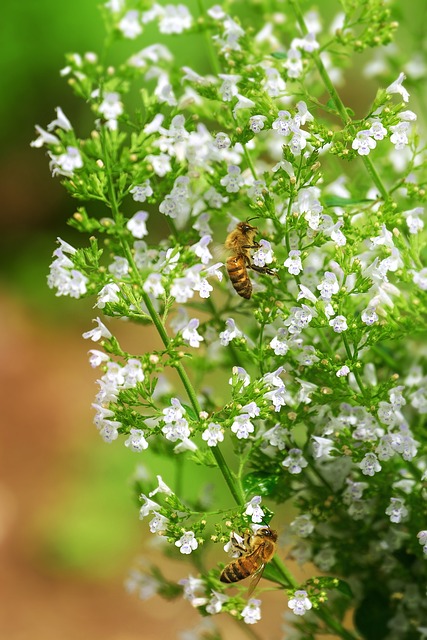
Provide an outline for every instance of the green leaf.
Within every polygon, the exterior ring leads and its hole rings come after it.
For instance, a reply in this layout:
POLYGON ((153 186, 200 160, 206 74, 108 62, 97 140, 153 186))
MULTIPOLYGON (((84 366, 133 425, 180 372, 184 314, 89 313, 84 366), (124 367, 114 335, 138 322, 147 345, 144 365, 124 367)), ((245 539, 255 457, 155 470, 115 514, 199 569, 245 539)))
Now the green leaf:
POLYGON ((209 467, 216 467, 217 463, 212 452, 210 448, 205 450, 198 449, 194 452, 188 457, 197 464, 202 466, 209 467))
POLYGON ((386 595, 378 589, 367 590, 366 595, 356 610, 354 618, 357 629, 366 640, 381 640, 389 634, 388 622, 393 617, 393 611, 390 605, 390 602, 386 595))
POLYGON ((361 198, 347 198, 339 196, 333 195, 323 197, 323 201, 326 207, 341 206, 345 206, 364 203, 371 202, 371 199, 361 198))
POLYGON ((198 422, 199 418, 195 411, 194 411, 193 407, 190 406, 182 403, 182 405, 185 409, 191 420, 198 422))
POLYGON ((273 494, 281 477, 277 474, 269 474, 265 472, 255 472, 245 476, 243 479, 243 486, 246 493, 267 496, 273 494))
POLYGON ((338 579, 335 580, 339 584, 335 587, 337 591, 338 591, 344 595, 349 598, 353 598, 353 593, 350 586, 346 581, 338 579))
POLYGON ((331 98, 327 101, 326 106, 327 107, 330 109, 336 110, 336 106, 334 100, 331 98))
POLYGON ((281 60, 283 59, 287 59, 288 57, 288 56, 287 52, 282 52, 276 51, 278 52, 273 52, 271 55, 273 58, 281 60))

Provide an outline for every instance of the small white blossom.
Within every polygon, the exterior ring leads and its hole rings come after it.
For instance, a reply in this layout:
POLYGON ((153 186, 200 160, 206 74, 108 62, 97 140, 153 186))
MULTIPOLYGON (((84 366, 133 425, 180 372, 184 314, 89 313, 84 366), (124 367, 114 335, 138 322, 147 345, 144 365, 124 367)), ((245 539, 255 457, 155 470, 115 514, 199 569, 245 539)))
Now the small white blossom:
POLYGON ((404 217, 405 216, 407 224, 410 234, 414 235, 420 232, 424 227, 424 222, 421 218, 424 214, 424 207, 417 207, 411 210, 403 212, 404 217))
POLYGON ((400 73, 397 79, 390 85, 386 89, 387 94, 393 94, 397 93, 401 95, 404 102, 408 102, 409 98, 409 94, 407 90, 403 86, 402 84, 406 77, 404 73, 400 73))
POLYGON ((241 614, 245 623, 248 624, 254 624, 261 619, 261 612, 260 608, 261 602, 259 599, 250 599, 247 604, 242 611, 241 614))
POLYGON ((284 265, 288 270, 291 275, 298 275, 303 269, 301 258, 301 251, 297 250, 291 250, 287 259, 285 260, 284 265))
POLYGON ((227 171, 227 175, 222 177, 220 181, 221 185, 225 187, 228 193, 237 193, 242 185, 243 181, 241 174, 241 168, 235 165, 229 165, 227 171))
POLYGON ((381 471, 382 468, 378 461, 377 456, 373 453, 367 453, 363 459, 359 464, 359 467, 364 475, 373 476, 377 473, 381 471))
POLYGON ((272 123, 272 129, 277 131, 281 136, 286 136, 290 135, 291 131, 292 119, 290 112, 285 110, 281 110, 278 114, 278 118, 272 123))
POLYGON ((236 434, 238 439, 247 439, 250 434, 254 432, 254 426, 251 422, 248 414, 243 414, 236 416, 231 427, 231 431, 236 434))
POLYGON ((161 281, 162 277, 160 273, 152 273, 147 276, 144 282, 143 286, 143 290, 147 293, 152 294, 156 298, 160 298, 165 294, 165 290, 163 286, 161 281))
POLYGON ((396 150, 401 150, 405 148, 409 144, 408 133, 410 129, 410 123, 404 121, 396 125, 391 125, 390 130, 392 131, 392 135, 390 136, 390 140, 394 145, 396 150))
POLYGON ((65 154, 55 155, 50 152, 48 153, 51 159, 49 166, 53 176, 60 175, 67 177, 73 177, 75 170, 83 167, 83 160, 79 150, 73 146, 67 146, 65 154))
POLYGON ((132 195, 134 201, 141 202, 145 202, 147 198, 153 195, 153 190, 148 179, 141 184, 135 186, 129 191, 132 195))
POLYGON ((251 116, 249 119, 249 127, 254 134, 258 133, 264 128, 264 124, 266 120, 266 116, 260 115, 254 115, 256 116, 251 116))
POLYGON ((112 338, 112 335, 99 318, 97 318, 92 321, 97 323, 97 327, 89 331, 82 334, 84 339, 90 339, 95 342, 98 342, 102 338, 108 339, 112 338))
POLYGON ((199 319, 194 318, 189 321, 186 327, 182 331, 182 336, 184 341, 192 347, 199 348, 200 344, 204 339, 197 331, 199 324, 199 319))
POLYGON ((260 505, 262 500, 262 496, 254 496, 246 505, 245 515, 250 516, 253 523, 261 523, 265 514, 260 505))
POLYGON ((198 544, 197 540, 193 531, 186 531, 181 537, 180 539, 175 542, 175 546, 180 547, 180 552, 187 555, 198 548, 198 544))
POLYGON ((371 130, 363 130, 358 132, 355 138, 352 143, 352 148, 356 150, 359 155, 368 155, 372 149, 376 148, 376 140, 372 136, 371 130))
POLYGON ((404 500, 399 498, 393 498, 393 496, 390 500, 390 504, 387 508, 385 512, 390 518, 391 523, 399 523, 404 520, 405 520, 408 514, 408 510, 405 505, 404 500))
POLYGON ((314 524, 311 519, 311 515, 307 515, 303 514, 298 516, 291 522, 290 527, 293 533, 298 536, 304 538, 310 536, 314 529, 314 524))
POLYGON ((212 258, 212 255, 209 250, 208 247, 212 240, 212 237, 209 235, 204 235, 200 240, 200 241, 195 244, 191 246, 191 250, 198 256, 203 264, 207 265, 212 258))
POLYGON ((118 28, 126 38, 134 39, 142 33, 142 27, 140 23, 140 15, 138 11, 134 10, 130 10, 123 17, 118 24, 118 28))
POLYGON ((234 97, 238 95, 238 89, 237 84, 241 79, 241 75, 223 74, 219 74, 219 78, 220 78, 224 81, 219 89, 223 101, 230 102, 234 97))
POLYGON ((361 314, 361 319, 366 325, 370 326, 377 322, 379 318, 378 314, 376 313, 376 309, 372 307, 367 307, 361 314))
POLYGON ((212 590, 212 596, 209 602, 206 607, 207 612, 212 615, 220 613, 222 608, 223 604, 229 600, 229 597, 224 594, 212 590))
POLYGON ((343 377, 347 376, 350 372, 349 366, 345 365, 339 369, 336 373, 336 376, 339 377, 343 377))
POLYGON ((347 330, 348 328, 347 322, 345 317, 343 316, 335 316, 337 317, 330 319, 329 324, 333 329, 336 333, 341 333, 347 330))
POLYGON ((336 275, 332 272, 325 272, 323 279, 317 287, 320 293, 322 300, 329 302, 334 294, 338 293, 339 289, 339 284, 336 275))
POLYGON ((371 127, 370 125, 369 134, 377 141, 379 141, 383 139, 387 134, 387 130, 383 125, 379 119, 375 119, 370 122, 371 127))
POLYGON ((120 300, 117 294, 120 290, 119 286, 114 283, 109 283, 102 288, 98 295, 97 304, 96 302, 95 306, 101 309, 105 308, 106 303, 116 303, 120 301, 120 300))
POLYGON ((146 223, 149 214, 145 211, 139 211, 130 219, 129 219, 126 225, 127 229, 132 233, 133 237, 140 239, 149 234, 148 233, 146 223))
POLYGON ((131 428, 129 438, 124 442, 125 446, 129 448, 135 452, 140 452, 148 448, 148 443, 145 438, 143 430, 131 428))
POLYGON ((303 615, 312 608, 312 604, 309 599, 306 591, 302 590, 298 590, 294 592, 294 597, 289 600, 288 606, 293 612, 296 615, 302 616, 303 615))
POLYGON ((256 266, 263 267, 267 264, 272 264, 274 256, 272 251, 270 242, 263 239, 261 239, 259 243, 260 247, 253 254, 252 258, 253 262, 256 266))
POLYGON ((220 424, 216 423, 210 422, 207 428, 203 431, 202 435, 202 439, 207 442, 208 446, 212 447, 216 445, 224 440, 224 434, 223 429, 220 424))
POLYGON ((241 338, 243 334, 236 326, 235 321, 231 318, 226 319, 226 330, 219 334, 220 341, 222 346, 227 346, 233 339, 237 338, 241 338))
POLYGON ((282 463, 282 467, 283 466, 288 469, 291 474, 300 474, 303 468, 307 467, 308 463, 305 459, 302 454, 302 450, 297 448, 289 449, 288 455, 282 463))

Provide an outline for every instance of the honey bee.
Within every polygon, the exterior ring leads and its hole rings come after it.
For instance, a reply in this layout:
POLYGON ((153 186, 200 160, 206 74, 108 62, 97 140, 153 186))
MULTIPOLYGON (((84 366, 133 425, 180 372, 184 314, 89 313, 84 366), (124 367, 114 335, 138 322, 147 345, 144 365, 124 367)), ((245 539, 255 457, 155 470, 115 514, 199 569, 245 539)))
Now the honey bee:
POLYGON ((248 221, 243 222, 239 222, 234 230, 228 234, 225 243, 225 247, 233 253, 226 261, 226 267, 232 284, 237 293, 242 297, 246 299, 250 299, 252 292, 252 284, 248 274, 247 269, 249 268, 261 273, 272 275, 278 275, 274 271, 266 267, 260 267, 253 264, 251 260, 251 250, 260 246, 254 239, 258 231, 257 227, 250 225, 248 221))
POLYGON ((247 531, 241 543, 234 538, 232 542, 233 549, 241 553, 241 555, 225 566, 220 576, 220 581, 226 583, 232 583, 237 582, 246 578, 252 576, 251 583, 249 589, 249 595, 252 593, 261 578, 265 565, 272 560, 276 550, 277 532, 268 526, 261 527, 254 533, 247 531))

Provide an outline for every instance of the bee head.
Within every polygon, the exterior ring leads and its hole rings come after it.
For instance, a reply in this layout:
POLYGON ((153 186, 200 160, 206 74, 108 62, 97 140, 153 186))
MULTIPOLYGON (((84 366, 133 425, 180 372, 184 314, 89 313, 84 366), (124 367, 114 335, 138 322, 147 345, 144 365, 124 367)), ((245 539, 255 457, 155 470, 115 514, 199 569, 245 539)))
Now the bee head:
POLYGON ((246 222, 242 222, 237 226, 239 226, 242 232, 242 233, 246 234, 251 231, 257 231, 257 227, 250 225, 248 221, 244 221, 246 222))

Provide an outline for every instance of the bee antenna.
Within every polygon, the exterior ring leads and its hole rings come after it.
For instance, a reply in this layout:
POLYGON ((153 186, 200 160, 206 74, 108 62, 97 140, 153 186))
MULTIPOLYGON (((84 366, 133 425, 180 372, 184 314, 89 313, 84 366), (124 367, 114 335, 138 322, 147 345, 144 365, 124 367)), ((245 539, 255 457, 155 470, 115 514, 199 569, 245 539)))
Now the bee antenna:
POLYGON ((258 219, 261 217, 259 216, 253 216, 255 217, 248 218, 247 221, 248 222, 252 220, 258 219))

